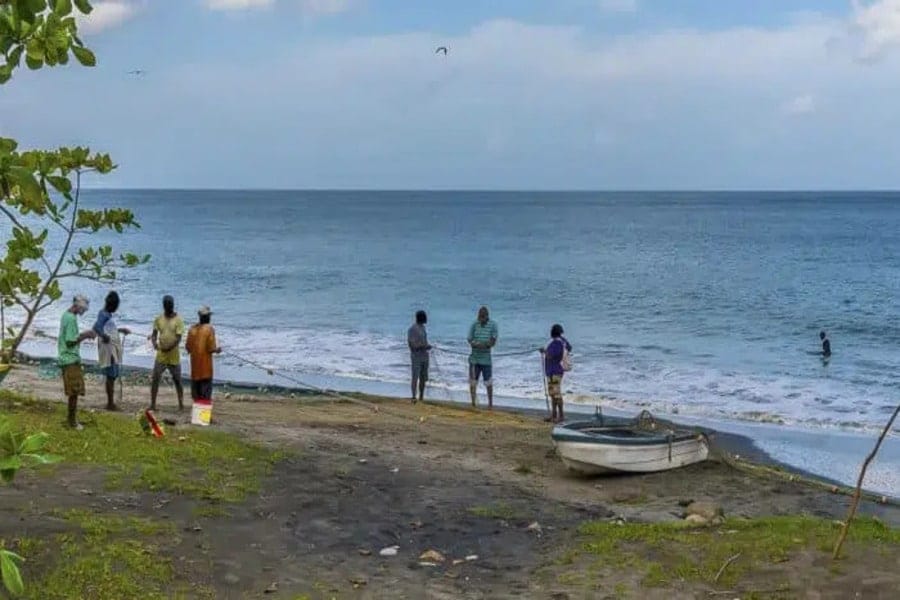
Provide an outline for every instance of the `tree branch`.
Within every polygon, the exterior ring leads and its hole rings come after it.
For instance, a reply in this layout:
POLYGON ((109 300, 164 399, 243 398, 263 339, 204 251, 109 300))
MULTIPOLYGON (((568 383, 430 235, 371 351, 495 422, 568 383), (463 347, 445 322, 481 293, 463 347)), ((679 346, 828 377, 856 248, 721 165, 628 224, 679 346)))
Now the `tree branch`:
POLYGON ((13 225, 21 229, 28 229, 18 221, 14 213, 12 212, 0 203, 0 210, 12 221, 13 225))

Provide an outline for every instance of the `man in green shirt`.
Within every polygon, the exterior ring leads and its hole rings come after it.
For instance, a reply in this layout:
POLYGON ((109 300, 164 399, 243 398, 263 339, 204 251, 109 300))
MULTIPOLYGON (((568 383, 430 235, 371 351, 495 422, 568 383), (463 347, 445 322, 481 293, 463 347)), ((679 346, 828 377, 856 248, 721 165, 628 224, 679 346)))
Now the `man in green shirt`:
POLYGON ((186 331, 183 320, 175 311, 174 297, 167 295, 163 297, 163 313, 156 317, 153 324, 153 330, 150 337, 152 345, 157 352, 151 378, 151 410, 156 410, 156 403, 160 381, 164 371, 168 370, 173 379, 177 395, 179 411, 184 411, 181 371, 181 358, 179 348, 182 337, 186 331))
POLYGON ((68 404, 68 425, 78 431, 84 428, 77 420, 77 406, 78 396, 85 396, 85 387, 80 352, 80 344, 83 340, 96 338, 96 334, 92 329, 80 332, 77 317, 88 311, 89 301, 85 296, 76 295, 69 309, 62 314, 58 342, 58 364, 61 369, 64 389, 68 404))
POLYGON ((469 359, 469 382, 471 401, 474 408, 477 404, 477 384, 480 375, 483 380, 487 391, 488 409, 492 408, 493 395, 492 374, 492 361, 491 350, 497 342, 498 334, 497 324, 489 318, 489 312, 487 307, 483 306, 478 311, 477 320, 471 325, 467 339, 472 350, 469 359))

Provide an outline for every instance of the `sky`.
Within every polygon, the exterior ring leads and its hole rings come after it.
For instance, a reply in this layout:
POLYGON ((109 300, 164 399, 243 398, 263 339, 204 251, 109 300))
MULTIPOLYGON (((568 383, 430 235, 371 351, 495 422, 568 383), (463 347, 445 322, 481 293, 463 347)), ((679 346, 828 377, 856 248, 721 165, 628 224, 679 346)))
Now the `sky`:
POLYGON ((99 55, 96 69, 70 66, 33 72, 22 69, 0 91, 0 135, 16 137, 25 148, 83 144, 111 154, 119 166, 112 174, 90 181, 98 187, 324 189, 900 189, 900 0, 289 0, 109 0, 95 2, 95 12, 81 23, 84 40, 99 55), (437 46, 449 47, 447 55, 434 53, 437 46))

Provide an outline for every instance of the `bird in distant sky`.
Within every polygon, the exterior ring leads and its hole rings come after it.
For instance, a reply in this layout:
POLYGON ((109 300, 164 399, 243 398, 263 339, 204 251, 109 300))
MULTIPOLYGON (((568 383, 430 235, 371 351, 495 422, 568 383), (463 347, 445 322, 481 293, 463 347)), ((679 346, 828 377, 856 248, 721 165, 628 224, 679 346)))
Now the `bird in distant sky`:
POLYGON ((448 48, 445 46, 441 46, 437 48, 436 47, 435 54, 438 54, 442 52, 446 56, 448 53, 448 48))
POLYGON ((146 70, 137 69, 136 70, 128 71, 127 74, 129 75, 138 76, 142 76, 146 74, 146 70))

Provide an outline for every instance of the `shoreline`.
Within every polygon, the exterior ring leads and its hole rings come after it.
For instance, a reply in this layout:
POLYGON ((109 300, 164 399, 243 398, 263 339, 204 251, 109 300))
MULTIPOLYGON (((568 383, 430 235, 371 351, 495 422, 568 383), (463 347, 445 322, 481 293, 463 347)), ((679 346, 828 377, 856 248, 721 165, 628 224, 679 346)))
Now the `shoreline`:
MULTIPOLYGON (((782 426, 778 430, 770 424, 732 424, 677 415, 655 414, 656 418, 703 430, 711 437, 713 451, 732 461, 741 463, 748 469, 758 468, 782 475, 792 481, 796 479, 805 480, 818 486, 848 493, 855 487, 855 476, 851 482, 827 475, 804 466, 802 461, 794 462, 783 460, 766 449, 766 443, 761 443, 761 436, 754 436, 752 429, 781 434, 773 436, 785 445, 804 440, 802 436, 821 438, 823 434, 792 431, 782 426)), ((374 393, 357 390, 344 390, 328 386, 325 380, 321 386, 298 387, 271 383, 263 385, 255 381, 218 377, 214 381, 218 401, 227 400, 232 393, 274 400, 280 398, 319 398, 329 394, 340 394, 378 402, 391 401, 403 404, 410 403, 407 398, 388 393, 374 393)), ((546 415, 543 409, 508 403, 509 398, 495 396, 494 412, 523 416, 537 420, 546 415)), ((132 384, 137 380, 149 383, 150 367, 135 365, 123 365, 122 372, 124 380, 132 384)), ((891 503, 900 503, 900 490, 888 491, 863 485, 863 494, 875 501, 887 499, 891 503)), ((55 366, 52 358, 31 355, 20 352, 21 363, 18 367, 39 370, 47 365, 55 366)), ((469 400, 443 399, 427 395, 424 403, 461 409, 469 409, 469 400)), ((590 419, 594 409, 585 405, 567 403, 568 414, 590 419)), ((99 374, 95 360, 83 360, 87 373, 99 374)), ((627 417, 634 416, 619 410, 603 410, 606 415, 627 417)), ((487 413, 482 393, 479 397, 479 412, 487 413)), ((186 404, 189 400, 189 385, 185 385, 186 404)), ((172 387, 164 381, 161 391, 172 387)), ((185 376, 184 381, 189 382, 189 377, 185 376)))

